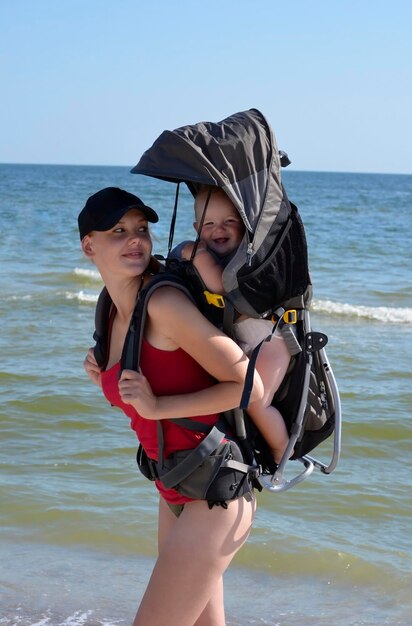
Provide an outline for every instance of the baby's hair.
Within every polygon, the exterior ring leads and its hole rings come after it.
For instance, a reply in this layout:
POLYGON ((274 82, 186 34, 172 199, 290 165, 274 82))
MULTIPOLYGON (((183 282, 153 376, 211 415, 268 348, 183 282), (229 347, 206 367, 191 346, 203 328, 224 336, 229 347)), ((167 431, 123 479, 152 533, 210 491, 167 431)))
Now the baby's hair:
POLYGON ((194 200, 194 207, 196 219, 200 220, 204 209, 205 201, 201 202, 200 200, 201 196, 207 196, 207 194, 213 195, 219 193, 226 195, 224 191, 220 187, 211 185, 203 184, 198 184, 195 189, 194 200))

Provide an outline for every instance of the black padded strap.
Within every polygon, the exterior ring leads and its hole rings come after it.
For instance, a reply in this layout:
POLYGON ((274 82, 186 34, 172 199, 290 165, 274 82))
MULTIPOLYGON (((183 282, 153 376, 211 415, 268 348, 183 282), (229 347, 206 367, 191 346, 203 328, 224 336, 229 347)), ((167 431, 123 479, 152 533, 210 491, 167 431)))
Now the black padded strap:
POLYGON ((168 421, 172 422, 186 429, 198 432, 205 433, 209 433, 211 426, 208 424, 197 421, 190 418, 170 418, 168 421))
POLYGON ((193 298, 189 291, 179 278, 173 275, 165 273, 160 273, 152 278, 148 285, 139 293, 128 331, 125 341, 121 358, 121 371, 124 369, 130 369, 135 371, 139 371, 141 347, 147 314, 147 306, 150 298, 156 289, 165 286, 171 286, 176 288, 185 293, 189 299, 193 301, 193 298))
POLYGON ((239 407, 241 410, 245 410, 248 407, 253 386, 254 378, 254 373, 256 361, 261 347, 264 341, 263 339, 254 349, 252 353, 249 358, 249 361, 245 378, 245 382, 243 391, 239 407))
POLYGON ((157 428, 158 450, 158 463, 157 472, 161 474, 161 469, 163 468, 164 450, 164 439, 162 425, 161 420, 157 420, 157 428))
POLYGON ((232 303, 226 298, 224 300, 225 303, 223 315, 223 327, 222 329, 225 334, 232 339, 234 338, 234 333, 233 329, 234 325, 235 309, 232 303))
POLYGON ((110 324, 110 320, 113 304, 106 287, 105 286, 99 295, 95 311, 95 330, 93 337, 96 343, 94 349, 94 353, 97 363, 102 370, 106 367, 108 359, 108 335, 110 324))
POLYGON ((161 471, 159 475, 161 481, 166 488, 172 488, 188 477, 217 447, 225 436, 224 432, 218 428, 218 424, 212 427, 210 432, 197 447, 192 450, 188 456, 172 469, 164 473, 161 471))

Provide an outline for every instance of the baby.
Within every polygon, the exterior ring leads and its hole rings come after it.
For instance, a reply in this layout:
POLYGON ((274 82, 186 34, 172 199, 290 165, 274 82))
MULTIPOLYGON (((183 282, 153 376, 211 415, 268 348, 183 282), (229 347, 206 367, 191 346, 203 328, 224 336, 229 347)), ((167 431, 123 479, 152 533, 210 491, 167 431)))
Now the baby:
MULTIPOLYGON (((193 263, 210 293, 224 294, 222 279, 223 268, 239 246, 244 234, 244 225, 235 207, 221 188, 202 186, 195 198, 195 209, 196 221, 193 227, 199 232, 200 224, 207 198, 210 195, 200 234, 200 239, 193 259, 193 263)), ((284 421, 279 411, 271 405, 273 397, 285 375, 290 361, 291 353, 282 335, 274 334, 270 341, 266 341, 262 344, 256 363, 256 368, 260 375, 264 386, 264 396, 262 400, 249 405, 248 413, 269 445, 276 464, 280 461, 288 443, 289 439, 284 421)), ((241 316, 234 325, 235 338, 247 355, 264 339, 272 334, 273 324, 270 320, 256 319, 241 316)), ((173 255, 189 261, 192 257, 195 242, 184 242, 174 249, 173 255)))

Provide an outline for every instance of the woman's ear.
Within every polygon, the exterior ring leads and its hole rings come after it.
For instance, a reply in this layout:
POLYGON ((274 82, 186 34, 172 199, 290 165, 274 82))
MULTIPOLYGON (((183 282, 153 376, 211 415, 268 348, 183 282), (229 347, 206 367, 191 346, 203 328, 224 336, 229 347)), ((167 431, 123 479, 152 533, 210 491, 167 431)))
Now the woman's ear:
POLYGON ((197 221, 196 220, 193 224, 193 226, 196 232, 198 232, 198 227, 199 225, 197 221))
POLYGON ((92 239, 89 235, 87 235, 82 239, 81 244, 83 253, 86 257, 91 258, 94 256, 93 244, 92 239))

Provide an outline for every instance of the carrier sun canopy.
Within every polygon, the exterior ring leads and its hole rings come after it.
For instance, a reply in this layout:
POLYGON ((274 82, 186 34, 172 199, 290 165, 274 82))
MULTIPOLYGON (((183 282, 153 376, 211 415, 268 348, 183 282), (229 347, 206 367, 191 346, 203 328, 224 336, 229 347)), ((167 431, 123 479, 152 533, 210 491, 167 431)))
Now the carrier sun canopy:
POLYGON ((217 186, 223 189, 237 208, 249 232, 255 231, 260 215, 273 222, 277 214, 283 196, 280 174, 280 159, 276 143, 269 125, 263 115, 256 108, 248 111, 237 113, 217 123, 205 122, 164 131, 149 149, 144 153, 139 163, 130 171, 174 182, 186 182, 193 193, 194 188, 193 184, 204 184, 217 186))
POLYGON ((309 283, 307 265, 306 244, 296 208, 290 204, 283 188, 280 175, 281 159, 271 128, 262 113, 255 108, 229 116, 220 122, 204 122, 164 131, 147 151, 142 156, 131 172, 154 177, 176 183, 185 182, 192 193, 196 194, 196 185, 203 184, 220 187, 227 195, 238 211, 245 225, 245 234, 237 252, 225 267, 222 278, 226 296, 240 313, 254 317, 268 316, 275 308, 292 297, 303 294, 309 283))

